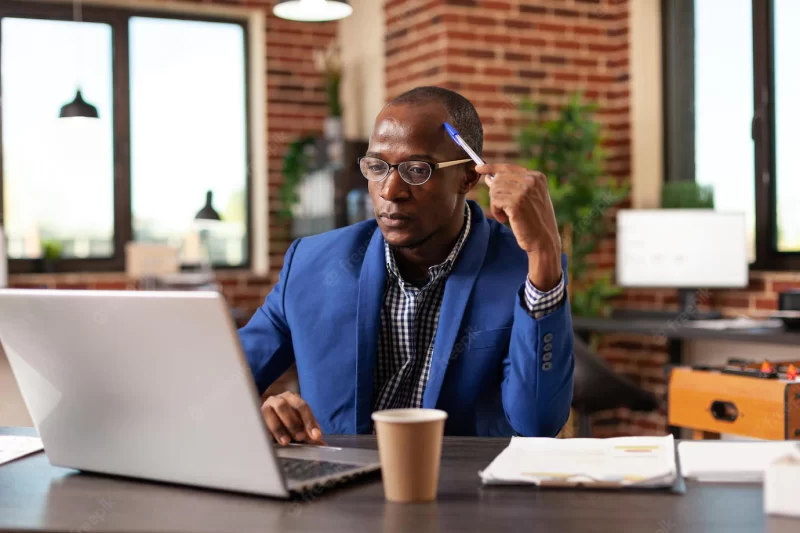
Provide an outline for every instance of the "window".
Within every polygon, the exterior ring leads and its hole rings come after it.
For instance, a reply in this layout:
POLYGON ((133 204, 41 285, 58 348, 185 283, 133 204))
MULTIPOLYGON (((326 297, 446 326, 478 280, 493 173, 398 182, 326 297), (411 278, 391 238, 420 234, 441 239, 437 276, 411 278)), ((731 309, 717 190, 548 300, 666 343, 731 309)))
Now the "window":
POLYGON ((2 155, 0 159, 0 217, 5 227, 12 272, 35 272, 45 243, 56 243, 61 259, 55 263, 56 270, 123 270, 125 243, 130 240, 170 244, 181 247, 194 228, 194 217, 205 205, 208 190, 221 221, 202 233, 208 237, 211 258, 216 267, 241 267, 249 264, 250 249, 249 214, 249 153, 247 102, 247 38, 244 24, 223 20, 196 20, 120 10, 85 8, 81 22, 74 22, 71 6, 10 2, 0 7, 0 70, 2 155), (71 101, 79 88, 84 99, 97 108, 99 119, 58 119, 61 106, 71 101))
POLYGON ((38 258, 41 251, 40 241, 56 240, 64 244, 63 254, 68 257, 101 258, 114 256, 113 168, 112 49, 110 25, 5 17, 0 28, 2 39, 2 114, 4 209, 5 230, 8 237, 8 252, 11 258, 38 258), (71 99, 79 85, 85 98, 98 108, 99 119, 58 119, 61 106, 71 99))
POLYGON ((795 0, 775 0, 774 11, 774 57, 775 145, 776 156, 775 160, 777 239, 777 248, 779 252, 800 252, 800 210, 797 206, 797 202, 800 198, 800 151, 797 147, 800 143, 800 133, 796 128, 797 120, 800 115, 800 66, 797 55, 800 50, 800 33, 796 30, 800 22, 800 3, 795 0))
POLYGON ((750 128, 753 112, 753 49, 751 0, 696 0, 695 5, 695 154, 695 179, 698 183, 711 186, 715 193, 715 209, 743 211, 746 217, 751 262, 755 260, 755 169, 754 148, 750 128), (719 24, 721 8, 725 11, 725 24, 719 24))
POLYGON ((792 117, 800 116, 800 69, 794 55, 800 48, 800 37, 794 29, 800 22, 800 2, 793 0, 663 0, 665 65, 666 177, 672 180, 689 179, 714 188, 716 209, 743 211, 747 220, 752 267, 759 269, 800 269, 800 211, 792 206, 800 195, 800 152, 793 147, 800 139, 792 127, 792 117))

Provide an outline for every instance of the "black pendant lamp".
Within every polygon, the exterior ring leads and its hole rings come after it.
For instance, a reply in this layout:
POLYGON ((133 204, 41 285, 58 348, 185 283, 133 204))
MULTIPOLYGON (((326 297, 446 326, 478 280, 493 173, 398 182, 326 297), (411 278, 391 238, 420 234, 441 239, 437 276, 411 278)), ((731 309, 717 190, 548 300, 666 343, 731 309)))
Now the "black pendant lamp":
MULTIPOLYGON (((90 104, 83 99, 80 88, 78 88, 74 99, 70 102, 61 107, 59 118, 75 118, 77 117, 98 119, 99 115, 96 107, 90 104)), ((82 0, 73 0, 73 22, 78 23, 82 22, 82 0)), ((78 41, 77 46, 80 47, 80 41, 78 41)))
POLYGON ((78 89, 75 98, 70 102, 61 107, 60 118, 72 118, 76 117, 95 118, 99 118, 98 112, 96 107, 86 102, 83 98, 80 89, 78 89))
POLYGON ((278 0, 277 4, 273 7, 273 12, 277 17, 294 21, 315 22, 319 22, 339 20, 347 17, 352 14, 353 9, 349 4, 347 0, 278 0))
POLYGON ((201 220, 220 221, 221 219, 220 215, 215 210, 212 205, 213 196, 211 191, 207 191, 206 196, 206 202, 204 206, 197 214, 194 220, 201 220))

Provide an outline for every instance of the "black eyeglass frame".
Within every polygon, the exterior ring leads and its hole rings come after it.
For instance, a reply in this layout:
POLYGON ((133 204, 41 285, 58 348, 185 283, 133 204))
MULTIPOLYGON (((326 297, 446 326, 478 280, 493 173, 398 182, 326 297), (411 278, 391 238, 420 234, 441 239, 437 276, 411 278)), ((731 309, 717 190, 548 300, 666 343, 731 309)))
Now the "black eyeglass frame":
MULTIPOLYGON (((380 182, 384 180, 391 174, 392 170, 396 169, 402 180, 410 185, 417 186, 425 184, 432 176, 435 171, 444 168, 466 163, 472 161, 472 159, 465 159, 455 160, 437 163, 431 163, 426 161, 414 160, 405 161, 393 165, 379 158, 370 156, 359 157, 357 161, 360 169, 362 160, 367 158, 380 161, 388 166, 386 173, 382 178, 374 180, 370 179, 365 175, 365 179, 372 182, 380 182), (422 163, 430 166, 430 173, 427 179, 420 183, 412 183, 407 180, 400 171, 398 167, 408 163, 422 163)), ((362 175, 365 173, 362 170, 362 175)))

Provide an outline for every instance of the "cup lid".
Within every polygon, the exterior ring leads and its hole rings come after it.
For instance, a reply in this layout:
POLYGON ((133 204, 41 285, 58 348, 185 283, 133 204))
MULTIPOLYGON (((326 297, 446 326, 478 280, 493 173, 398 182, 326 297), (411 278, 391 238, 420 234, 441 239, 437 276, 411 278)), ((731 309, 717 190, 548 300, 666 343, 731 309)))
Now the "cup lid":
POLYGON ((403 408, 401 409, 392 409, 377 411, 372 413, 372 420, 377 422, 400 423, 419 423, 446 420, 448 415, 445 411, 435 409, 413 408, 403 408))

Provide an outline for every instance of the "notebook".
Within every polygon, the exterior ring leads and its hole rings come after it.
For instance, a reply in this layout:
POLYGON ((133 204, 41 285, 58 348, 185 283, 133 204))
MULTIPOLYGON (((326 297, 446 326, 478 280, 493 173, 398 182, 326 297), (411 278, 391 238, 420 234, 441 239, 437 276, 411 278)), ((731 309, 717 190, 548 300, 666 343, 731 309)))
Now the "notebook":
POLYGON ((542 487, 572 487, 581 486, 599 488, 671 488, 680 491, 676 486, 682 483, 672 434, 664 437, 625 437, 605 439, 566 439, 513 437, 509 445, 480 475, 484 484, 530 484, 542 487))

